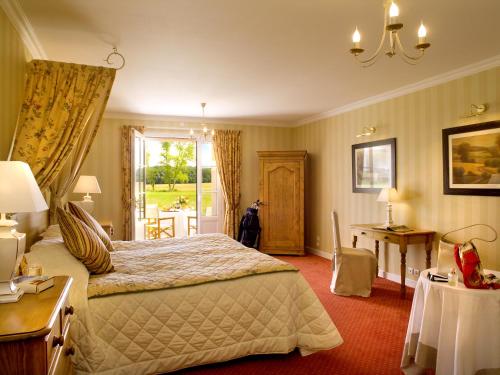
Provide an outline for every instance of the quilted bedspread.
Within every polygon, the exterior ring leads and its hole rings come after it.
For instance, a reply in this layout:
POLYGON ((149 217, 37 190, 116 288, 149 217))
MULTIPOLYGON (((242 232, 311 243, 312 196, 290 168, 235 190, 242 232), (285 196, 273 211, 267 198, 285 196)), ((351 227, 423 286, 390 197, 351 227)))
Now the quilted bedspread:
POLYGON ((201 284, 207 282, 233 279, 256 274, 284 271, 298 271, 295 267, 287 263, 246 247, 222 234, 211 234, 179 239, 175 239, 114 242, 115 251, 111 252, 111 258, 116 272, 90 277, 87 292, 89 298, 106 295, 121 293, 172 288, 201 284))
POLYGON ((342 343, 342 338, 328 314, 302 275, 287 264, 245 248, 236 242, 219 235, 207 235, 190 239, 149 241, 114 242, 116 250, 112 256, 119 273, 100 278, 89 277, 88 271, 65 247, 61 237, 41 241, 31 248, 27 262, 41 264, 48 276, 69 275, 75 279, 68 298, 75 309, 69 334, 76 352, 72 359, 77 374, 122 375, 156 374, 169 372, 192 366, 224 361, 255 354, 288 353, 298 348, 303 355, 334 348, 342 343), (157 272, 155 263, 164 256, 168 258, 161 267, 171 268, 172 275, 179 275, 163 282, 147 275, 146 269, 157 272), (191 259, 189 269, 182 273, 175 271, 179 264, 187 265, 182 259, 181 253, 191 259), (140 291, 130 290, 151 279, 156 288, 140 291), (225 279, 209 282, 207 278, 210 273, 217 274, 216 269, 226 273, 225 279), (229 249, 243 259, 244 271, 236 269, 234 257, 229 249), (203 254, 209 247, 213 253, 213 265, 203 254), (116 278, 116 289, 104 280, 110 277, 116 278), (134 259, 135 265, 123 265, 124 259, 134 259), (131 275, 133 269, 142 273, 142 278, 131 275), (253 254, 257 263, 247 259, 247 254, 253 254), (122 280, 126 277, 133 279, 130 283, 122 280), (162 285, 174 286, 165 289, 162 285))

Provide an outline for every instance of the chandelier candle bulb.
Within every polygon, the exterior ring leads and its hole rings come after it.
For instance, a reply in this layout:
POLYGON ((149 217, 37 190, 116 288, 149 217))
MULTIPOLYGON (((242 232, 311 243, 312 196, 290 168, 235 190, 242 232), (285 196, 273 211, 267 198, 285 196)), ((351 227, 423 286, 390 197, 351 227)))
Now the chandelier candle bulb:
POLYGON ((354 33, 353 32, 352 40, 355 48, 359 49, 360 48, 360 44, 361 36, 357 28, 357 26, 354 33))
POLYGON ((426 41, 427 31, 423 23, 422 22, 418 30, 418 38, 419 44, 424 44, 426 41))
POLYGON ((389 10, 390 24, 393 24, 397 22, 397 18, 399 15, 399 7, 395 4, 397 3, 392 2, 390 7, 389 10))

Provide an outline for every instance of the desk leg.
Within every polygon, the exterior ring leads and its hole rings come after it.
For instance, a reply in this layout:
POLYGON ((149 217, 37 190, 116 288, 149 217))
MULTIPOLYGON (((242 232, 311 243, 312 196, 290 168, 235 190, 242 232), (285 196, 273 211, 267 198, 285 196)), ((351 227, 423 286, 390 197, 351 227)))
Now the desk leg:
POLYGON ((432 241, 433 237, 434 236, 431 235, 427 236, 425 245, 426 257, 426 267, 427 269, 431 268, 431 259, 432 245, 432 241))
POLYGON ((400 295, 401 299, 405 299, 406 297, 406 287, 405 283, 406 273, 406 261, 407 245, 406 241, 402 241, 400 244, 401 266, 400 265, 401 280, 400 295))
POLYGON ((375 240, 375 253, 377 261, 376 275, 378 278, 379 268, 379 241, 377 240, 375 240))
POLYGON ((355 236, 354 234, 353 237, 352 244, 353 248, 356 248, 357 238, 356 234, 355 236))

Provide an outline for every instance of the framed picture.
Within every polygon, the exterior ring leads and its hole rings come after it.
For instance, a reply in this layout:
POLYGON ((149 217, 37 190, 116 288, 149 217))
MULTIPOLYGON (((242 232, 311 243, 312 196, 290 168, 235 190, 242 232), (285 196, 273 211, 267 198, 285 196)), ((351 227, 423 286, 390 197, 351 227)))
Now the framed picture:
POLYGON ((442 129, 443 156, 444 194, 461 195, 481 195, 500 196, 500 121, 442 129))
POLYGON ((382 188, 389 187, 396 188, 396 138, 389 139, 352 145, 352 182, 353 192, 362 192, 366 193, 379 192, 382 188))

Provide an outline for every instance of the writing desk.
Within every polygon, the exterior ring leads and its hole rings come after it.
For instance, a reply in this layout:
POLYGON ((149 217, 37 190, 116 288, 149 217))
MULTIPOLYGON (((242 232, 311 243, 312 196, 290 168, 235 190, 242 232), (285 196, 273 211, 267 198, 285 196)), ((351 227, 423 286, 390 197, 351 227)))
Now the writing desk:
MULTIPOLYGON (((375 241, 375 252, 378 265, 379 251, 379 242, 381 241, 398 245, 401 258, 400 272, 401 274, 401 285, 400 294, 403 300, 406 296, 406 287, 405 283, 406 271, 406 261, 407 245, 416 244, 425 244, 426 260, 426 268, 431 268, 431 255, 433 239, 435 232, 427 230, 414 230, 407 232, 397 232, 380 229, 375 229, 373 228, 381 225, 379 224, 351 224, 350 227, 353 238, 352 245, 355 249, 358 237, 362 237, 371 239, 375 241)), ((377 275, 378 273, 378 266, 377 268, 377 275)))

